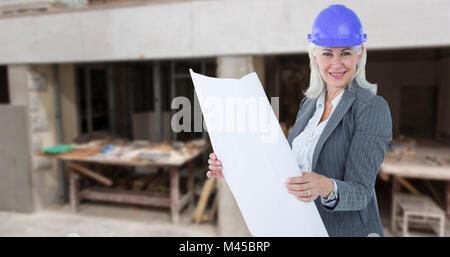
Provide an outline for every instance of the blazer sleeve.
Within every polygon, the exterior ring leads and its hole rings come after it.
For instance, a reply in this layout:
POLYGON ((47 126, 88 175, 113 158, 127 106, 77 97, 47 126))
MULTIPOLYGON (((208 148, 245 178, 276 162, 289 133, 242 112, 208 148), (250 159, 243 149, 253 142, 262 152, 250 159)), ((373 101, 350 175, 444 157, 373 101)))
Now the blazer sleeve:
POLYGON ((384 99, 379 96, 374 96, 369 102, 363 103, 357 112, 355 119, 355 129, 350 144, 346 159, 344 180, 335 179, 338 189, 338 201, 334 208, 326 208, 330 211, 354 211, 364 209, 373 198, 375 192, 374 187, 379 168, 383 160, 392 136, 392 121, 390 111, 388 105, 384 99))

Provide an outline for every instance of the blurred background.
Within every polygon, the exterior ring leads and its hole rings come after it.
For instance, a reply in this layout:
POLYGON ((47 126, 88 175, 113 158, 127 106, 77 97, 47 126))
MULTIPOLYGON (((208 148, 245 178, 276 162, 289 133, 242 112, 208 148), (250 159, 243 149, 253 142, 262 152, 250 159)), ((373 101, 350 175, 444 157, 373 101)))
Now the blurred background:
MULTIPOLYGON (((249 234, 233 196, 223 181, 205 178, 208 154, 212 151, 206 132, 173 132, 170 126, 175 110, 170 107, 172 99, 181 95, 195 103, 194 92, 188 69, 210 76, 236 78, 256 70, 268 97, 280 97, 279 121, 286 134, 294 123, 299 104, 309 83, 309 63, 306 38, 316 14, 337 1, 265 0, 1 0, 0 5, 0 164, 0 236, 244 236, 249 234)), ((389 104, 393 121, 393 140, 377 177, 376 190, 385 236, 450 236, 450 198, 450 20, 450 2, 445 0, 355 1, 338 1, 352 9, 359 15, 368 38, 367 80, 378 85, 378 92, 389 104)))

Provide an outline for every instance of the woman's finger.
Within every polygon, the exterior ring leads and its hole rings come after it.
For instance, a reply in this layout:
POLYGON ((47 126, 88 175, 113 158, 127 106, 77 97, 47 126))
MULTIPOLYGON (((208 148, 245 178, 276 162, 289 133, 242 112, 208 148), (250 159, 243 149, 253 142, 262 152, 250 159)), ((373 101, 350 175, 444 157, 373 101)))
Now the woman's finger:
POLYGON ((215 153, 211 153, 209 156, 211 159, 216 160, 217 160, 217 157, 215 153))
POLYGON ((296 196, 296 197, 307 198, 314 196, 313 191, 312 193, 311 189, 309 193, 308 190, 297 191, 293 190, 288 190, 288 194, 289 193, 296 196))
POLYGON ((310 188, 311 186, 309 182, 308 183, 300 184, 292 184, 294 183, 287 184, 287 188, 290 190, 297 191, 302 191, 310 188))
POLYGON ((219 171, 208 171, 206 174, 208 178, 224 178, 223 175, 223 173, 219 171))
POLYGON ((297 197, 297 199, 303 202, 310 202, 314 200, 315 199, 312 195, 311 197, 297 197))
POLYGON ((300 197, 300 196, 298 191, 287 190, 288 193, 294 195, 296 197, 300 197))
POLYGON ((290 184, 291 183, 305 183, 309 182, 308 177, 304 176, 299 176, 295 177, 292 177, 287 179, 286 183, 290 184))
POLYGON ((218 160, 208 159, 208 164, 213 165, 221 165, 222 164, 220 160, 218 160))
POLYGON ((314 200, 319 196, 318 193, 317 189, 313 188, 311 190, 310 188, 308 193, 308 190, 303 191, 304 192, 300 198, 302 198, 299 200, 304 200, 305 202, 309 202, 314 200))
POLYGON ((207 167, 212 171, 220 171, 224 168, 222 166, 210 165, 207 167))
POLYGON ((293 195, 298 198, 299 197, 306 197, 308 193, 305 191, 300 191, 288 190, 288 194, 289 193, 293 195))
POLYGON ((316 199, 318 196, 313 190, 309 189, 309 193, 308 190, 299 191, 289 190, 287 192, 293 195, 299 200, 303 202, 310 202, 316 199))
POLYGON ((300 196, 301 200, 310 201, 314 200, 319 196, 312 190, 311 189, 308 193, 308 190, 302 191, 302 194, 300 196))

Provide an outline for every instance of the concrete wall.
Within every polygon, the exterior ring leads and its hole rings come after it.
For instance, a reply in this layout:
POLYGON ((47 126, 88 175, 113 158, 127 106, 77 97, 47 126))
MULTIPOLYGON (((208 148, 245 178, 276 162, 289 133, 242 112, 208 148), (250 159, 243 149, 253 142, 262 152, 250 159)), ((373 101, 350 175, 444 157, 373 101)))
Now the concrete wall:
MULTIPOLYGON (((133 60, 230 55, 250 55, 284 53, 298 53, 306 51, 306 37, 318 12, 336 1, 278 0, 218 0, 214 1, 154 1, 133 6, 84 9, 10 18, 0 18, 0 30, 2 34, 0 41, 0 63, 53 63, 91 61, 133 60)), ((402 48, 450 45, 450 34, 443 31, 445 24, 450 24, 450 0, 428 0, 425 5, 424 0, 387 0, 371 1, 343 0, 339 2, 346 4, 358 13, 368 35, 368 45, 371 49, 392 48, 402 48)))
POLYGON ((28 106, 28 85, 27 87, 28 79, 26 73, 29 66, 23 65, 16 65, 14 66, 8 66, 8 82, 10 98, 10 104, 17 106, 28 106))
POLYGON ((4 211, 25 212, 32 212, 34 209, 34 203, 32 193, 32 186, 30 168, 31 168, 30 151, 28 132, 28 121, 25 106, 20 106, 0 105, 0 116, 2 120, 0 123, 0 148, 0 210, 4 211))

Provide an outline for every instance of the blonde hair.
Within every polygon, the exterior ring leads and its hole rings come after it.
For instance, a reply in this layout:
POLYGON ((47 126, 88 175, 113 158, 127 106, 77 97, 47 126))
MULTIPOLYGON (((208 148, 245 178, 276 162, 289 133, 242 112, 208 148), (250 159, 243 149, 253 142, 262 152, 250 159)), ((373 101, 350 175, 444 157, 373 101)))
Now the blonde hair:
MULTIPOLYGON (((310 67, 311 71, 310 76, 310 81, 308 89, 304 93, 307 97, 312 98, 316 98, 320 96, 325 87, 325 83, 322 78, 317 64, 314 61, 313 56, 316 56, 319 46, 309 42, 308 51, 310 62, 310 67)), ((360 61, 357 65, 355 73, 352 80, 355 80, 357 85, 363 88, 369 89, 375 95, 377 91, 377 84, 373 84, 367 81, 365 73, 365 68, 367 57, 367 49, 364 45, 354 46, 356 52, 358 56, 362 54, 362 57, 360 61)))

